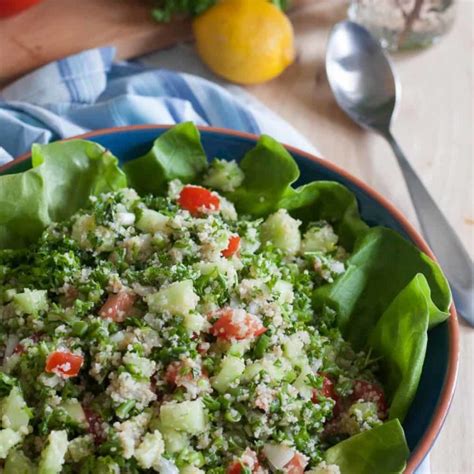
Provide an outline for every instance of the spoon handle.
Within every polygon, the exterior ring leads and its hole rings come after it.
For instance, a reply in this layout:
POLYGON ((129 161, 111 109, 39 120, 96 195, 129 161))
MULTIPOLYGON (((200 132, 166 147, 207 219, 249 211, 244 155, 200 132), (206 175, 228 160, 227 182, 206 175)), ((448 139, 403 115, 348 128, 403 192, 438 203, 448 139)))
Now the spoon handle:
POLYGON ((453 228, 441 211, 408 161, 397 142, 390 132, 385 132, 385 136, 393 150, 403 174, 421 227, 422 231, 438 260, 450 283, 456 308, 461 316, 472 326, 474 326, 474 267, 470 257, 453 228))

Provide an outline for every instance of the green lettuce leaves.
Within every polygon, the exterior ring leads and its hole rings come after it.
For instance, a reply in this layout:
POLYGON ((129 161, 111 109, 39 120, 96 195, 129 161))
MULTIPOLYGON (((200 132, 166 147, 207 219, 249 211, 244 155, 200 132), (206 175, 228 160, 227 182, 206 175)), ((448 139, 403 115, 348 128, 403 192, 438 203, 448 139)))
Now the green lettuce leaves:
POLYGON ((156 139, 150 151, 141 157, 127 162, 124 166, 124 170, 128 178, 129 185, 142 195, 149 193, 158 195, 166 192, 168 182, 174 179, 179 179, 186 184, 198 179, 207 166, 207 158, 201 143, 199 130, 192 122, 186 122, 177 125, 164 133, 156 139))
POLYGON ((52 222, 67 218, 80 208, 86 205, 90 196, 126 187, 127 181, 125 176, 118 166, 118 160, 111 154, 98 144, 83 140, 70 141, 45 145, 34 145, 32 149, 32 160, 33 168, 22 173, 0 176, 0 248, 21 248, 37 240, 44 228, 52 222))
POLYGON ((398 474, 404 471, 409 452, 403 430, 398 420, 392 420, 370 430, 363 432, 345 440, 328 449, 325 454, 326 463, 338 465, 342 474, 398 474))
POLYGON ((383 314, 371 334, 369 340, 369 345, 376 356, 380 358, 380 376, 390 397, 389 418, 403 421, 416 393, 422 370, 425 357, 428 339, 427 331, 430 325, 442 317, 447 318, 447 314, 440 311, 431 298, 431 291, 426 277, 422 274, 417 274, 406 287, 402 289, 383 314))
POLYGON ((288 191, 291 184, 297 180, 300 174, 298 166, 287 150, 279 143, 272 138, 264 135, 260 139, 255 147, 246 154, 240 163, 240 167, 244 173, 245 177, 241 186, 228 196, 234 203, 239 213, 252 215, 256 217, 264 216, 278 209, 279 202, 288 191))
POLYGON ((411 281, 419 272, 425 276, 431 291, 431 297, 438 310, 431 315, 430 327, 445 320, 449 316, 448 309, 451 302, 451 296, 448 284, 439 266, 413 245, 395 232, 383 227, 369 229, 357 242, 353 254, 347 262, 348 269, 335 283, 319 288, 315 294, 315 304, 320 307, 325 304, 336 310, 340 329, 345 338, 350 341, 356 350, 362 349, 366 346, 371 332, 379 319, 394 299, 411 281))

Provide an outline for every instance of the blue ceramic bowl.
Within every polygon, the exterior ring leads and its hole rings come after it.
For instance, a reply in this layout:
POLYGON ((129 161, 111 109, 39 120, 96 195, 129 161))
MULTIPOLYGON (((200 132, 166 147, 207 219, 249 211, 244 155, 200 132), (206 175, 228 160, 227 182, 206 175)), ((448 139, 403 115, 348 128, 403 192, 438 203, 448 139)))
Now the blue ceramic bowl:
MULTIPOLYGON (((406 473, 412 473, 427 455, 441 428, 448 410, 454 391, 457 372, 459 349, 459 329, 454 307, 452 307, 450 319, 429 332, 427 352, 421 379, 415 399, 403 425, 411 452, 406 473)), ((347 186, 357 197, 363 219, 370 225, 383 225, 401 233, 427 254, 433 257, 431 250, 403 215, 391 204, 367 185, 328 162, 291 147, 286 147, 300 166, 301 174, 298 185, 315 180, 334 180, 347 186)), ((147 152, 154 140, 168 128, 167 126, 133 126, 96 131, 79 137, 97 142, 107 148, 124 163, 147 152)), ((218 157, 228 159, 239 159, 254 146, 258 138, 253 135, 228 130, 211 128, 201 128, 202 142, 209 158, 218 157)), ((0 174, 16 172, 31 168, 30 155, 25 155, 0 169, 0 174)))

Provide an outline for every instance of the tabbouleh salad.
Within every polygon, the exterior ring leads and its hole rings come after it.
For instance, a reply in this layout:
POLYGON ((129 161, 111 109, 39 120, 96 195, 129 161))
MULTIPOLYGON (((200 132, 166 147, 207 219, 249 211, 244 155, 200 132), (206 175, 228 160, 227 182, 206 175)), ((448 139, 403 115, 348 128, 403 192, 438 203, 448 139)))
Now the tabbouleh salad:
POLYGON ((216 159, 204 168, 197 185, 167 179, 165 193, 152 195, 122 186, 108 192, 88 193, 88 201, 63 218, 46 225, 38 240, 21 249, 0 250, 0 473, 141 473, 145 472, 210 474, 287 473, 335 474, 351 472, 339 452, 326 456, 340 445, 348 452, 361 451, 360 444, 343 444, 353 439, 370 447, 363 455, 370 459, 370 449, 390 449, 388 468, 400 473, 408 452, 399 420, 385 422, 390 414, 382 386, 375 376, 380 360, 369 348, 357 351, 342 337, 333 308, 313 305, 314 291, 337 281, 346 274, 352 249, 345 247, 333 224, 324 218, 303 223, 282 207, 259 217, 237 211, 228 196, 241 187, 246 176, 236 162, 216 159))

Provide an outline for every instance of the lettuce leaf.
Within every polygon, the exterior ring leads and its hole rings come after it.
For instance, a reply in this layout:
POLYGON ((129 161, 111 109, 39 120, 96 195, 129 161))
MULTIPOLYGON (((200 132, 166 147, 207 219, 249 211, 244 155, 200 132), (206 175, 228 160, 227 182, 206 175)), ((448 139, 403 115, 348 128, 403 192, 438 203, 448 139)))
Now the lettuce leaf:
POLYGON ((142 195, 149 193, 162 196, 166 191, 167 183, 174 179, 179 179, 185 183, 196 181, 200 174, 207 168, 207 158, 201 143, 199 129, 191 122, 185 122, 171 128, 157 138, 149 152, 142 156, 126 163, 123 167, 129 181, 129 185, 142 195))
POLYGON ((32 151, 33 168, 22 173, 0 176, 0 248, 21 248, 37 240, 44 228, 52 222, 69 217, 76 211, 87 204, 89 196, 119 189, 127 185, 126 177, 118 166, 118 160, 100 145, 82 140, 72 140, 66 142, 43 145, 34 145, 32 151))
POLYGON ((357 238, 362 235, 368 230, 368 225, 360 219, 356 197, 347 188, 337 182, 327 181, 316 181, 297 188, 297 189, 290 188, 279 202, 277 207, 287 209, 295 217, 306 223, 319 220, 326 220, 333 225, 342 245, 348 250, 351 251, 357 238))
POLYGON ((448 308, 451 302, 451 295, 447 281, 438 265, 413 245, 397 233, 387 228, 375 227, 367 231, 356 243, 353 254, 347 261, 347 271, 334 283, 317 289, 313 298, 317 308, 326 305, 336 310, 338 318, 338 324, 344 337, 352 344, 355 350, 363 349, 367 345, 370 333, 379 319, 399 293, 410 283, 414 276, 420 273, 425 276, 430 288, 435 310, 430 313, 429 328, 449 318, 448 308))
POLYGON ((239 164, 245 176, 242 185, 232 193, 227 196, 234 204, 239 213, 252 215, 257 217, 266 215, 278 209, 279 202, 289 190, 291 184, 298 179, 300 172, 295 160, 283 146, 271 137, 263 135, 259 140, 254 148, 247 152, 239 164))
POLYGON ((325 454, 326 463, 338 465, 342 474, 396 474, 404 471, 409 452, 403 430, 398 420, 392 420, 370 430, 361 433, 341 442, 327 450, 325 454))
POLYGON ((379 320, 369 339, 369 344, 375 356, 380 357, 380 370, 379 377, 384 384, 386 391, 390 396, 389 419, 398 418, 402 423, 415 396, 423 367, 428 339, 427 332, 430 320, 437 320, 439 310, 431 300, 431 291, 426 278, 423 274, 418 274, 413 279, 395 298, 379 320))

